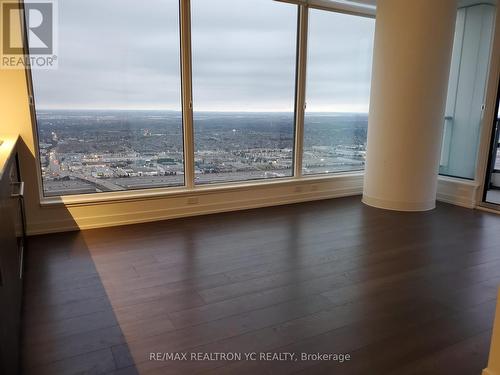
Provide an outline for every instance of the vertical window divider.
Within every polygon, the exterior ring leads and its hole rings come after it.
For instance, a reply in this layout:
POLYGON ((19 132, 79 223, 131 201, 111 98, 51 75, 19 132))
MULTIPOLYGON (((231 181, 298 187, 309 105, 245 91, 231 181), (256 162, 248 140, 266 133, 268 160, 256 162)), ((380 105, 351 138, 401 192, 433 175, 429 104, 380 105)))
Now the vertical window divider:
POLYGON ((190 0, 179 0, 180 14, 180 35, 181 67, 182 117, 183 129, 184 169, 185 185, 189 190, 195 187, 194 144, 193 107, 192 84, 191 25, 191 13, 190 0))
POLYGON ((294 178, 302 178, 303 160, 304 128, 304 124, 306 101, 306 87, 307 65, 307 49, 308 27, 308 17, 309 9, 307 5, 298 5, 299 9, 298 18, 297 55, 296 78, 295 118, 295 141, 294 164, 294 178))

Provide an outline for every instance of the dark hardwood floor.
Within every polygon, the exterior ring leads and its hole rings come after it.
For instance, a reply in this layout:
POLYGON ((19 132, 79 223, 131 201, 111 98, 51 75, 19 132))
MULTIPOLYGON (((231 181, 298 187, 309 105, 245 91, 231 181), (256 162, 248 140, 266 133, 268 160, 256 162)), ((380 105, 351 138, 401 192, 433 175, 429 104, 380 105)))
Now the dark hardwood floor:
POLYGON ((359 197, 349 198, 128 226, 34 237, 30 238, 26 264, 24 316, 23 368, 25 374, 266 374, 430 374, 479 375, 486 364, 500 274, 500 216, 442 204, 434 211, 422 213, 402 213, 379 210, 361 205, 359 197), (337 353, 350 355, 350 360, 342 362, 305 360, 288 361, 149 361, 150 353, 337 353))

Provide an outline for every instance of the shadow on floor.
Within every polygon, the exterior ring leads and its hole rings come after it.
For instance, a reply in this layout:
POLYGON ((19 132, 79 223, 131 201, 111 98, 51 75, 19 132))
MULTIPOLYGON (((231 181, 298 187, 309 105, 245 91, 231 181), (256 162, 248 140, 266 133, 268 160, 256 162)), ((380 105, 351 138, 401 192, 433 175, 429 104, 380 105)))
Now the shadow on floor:
POLYGON ((56 235, 29 237, 28 250, 25 259, 25 274, 23 320, 23 349, 22 362, 23 374, 50 375, 65 374, 115 374, 119 369, 121 374, 136 374, 137 372, 126 345, 126 341, 103 285, 102 281, 83 238, 81 232, 70 232, 56 235), (114 350, 119 347, 119 351, 114 350))

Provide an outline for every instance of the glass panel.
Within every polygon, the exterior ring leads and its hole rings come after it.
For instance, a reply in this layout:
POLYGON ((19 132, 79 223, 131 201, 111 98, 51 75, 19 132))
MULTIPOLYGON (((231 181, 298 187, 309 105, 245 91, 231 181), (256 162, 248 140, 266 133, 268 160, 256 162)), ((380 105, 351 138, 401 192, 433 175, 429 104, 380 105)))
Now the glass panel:
POLYGON ((311 9, 309 23, 307 93, 307 108, 305 116, 303 170, 303 174, 314 174, 364 170, 366 149, 368 116, 375 21, 374 19, 311 9))
MULTIPOLYGON (((495 152, 494 157, 494 168, 495 172, 500 173, 500 97, 498 98, 499 102, 497 105, 499 108, 497 115, 496 124, 497 124, 496 131, 496 140, 495 144, 496 148, 494 151, 495 152)), ((500 188, 500 180, 498 184, 497 182, 498 188, 500 188)))
POLYGON ((57 70, 36 70, 32 72, 36 106, 44 195, 51 196, 183 185, 183 150, 180 94, 179 33, 179 17, 178 0, 149 0, 146 7, 142 2, 126 0, 64 0, 59 3, 59 62, 57 70))
POLYGON ((266 0, 192 0, 192 14, 193 91, 194 99, 195 169, 197 184, 237 181, 293 176, 294 114, 297 6, 266 0))
POLYGON ((491 164, 488 170, 490 174, 487 177, 486 194, 485 201, 488 203, 496 204, 498 209, 500 209, 500 87, 497 102, 498 112, 496 117, 492 136, 493 140, 492 145, 491 154, 491 164))
POLYGON ((459 9, 458 11, 446 109, 442 152, 440 164, 440 174, 469 179, 474 179, 477 159, 488 72, 492 31, 494 26, 495 6, 486 4, 482 4, 459 9))

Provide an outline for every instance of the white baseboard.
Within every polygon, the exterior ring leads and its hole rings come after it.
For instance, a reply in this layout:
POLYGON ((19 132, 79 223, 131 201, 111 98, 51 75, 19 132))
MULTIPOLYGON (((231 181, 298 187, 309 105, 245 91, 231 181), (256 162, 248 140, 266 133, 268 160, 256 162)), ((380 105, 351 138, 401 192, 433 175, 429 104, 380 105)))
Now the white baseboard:
POLYGON ((363 195, 362 201, 367 205, 374 207, 379 208, 396 211, 417 212, 426 211, 431 210, 435 208, 436 204, 435 200, 430 201, 426 202, 403 202, 383 200, 376 198, 363 195))
MULTIPOLYGON (((100 202, 81 204, 61 204, 41 207, 41 214, 36 218, 28 218, 28 234, 32 235, 115 226, 224 212, 280 205, 350 196, 361 195, 363 190, 363 174, 351 174, 319 179, 308 179, 271 184, 258 184, 228 189, 221 188, 203 192, 199 194, 179 195, 119 201, 100 202)), ((478 187, 475 182, 449 178, 439 176, 437 200, 469 208, 476 207, 476 192, 478 187)))
POLYGON ((474 208, 478 205, 477 198, 477 191, 479 187, 478 182, 442 176, 439 176, 438 183, 437 200, 448 203, 468 208, 474 208))
POLYGON ((28 221, 28 234, 32 235, 115 226, 164 220, 169 219, 264 207, 350 196, 361 195, 363 187, 363 175, 346 175, 329 179, 296 181, 282 184, 243 186, 240 188, 227 190, 221 189, 203 193, 198 196, 192 194, 188 197, 184 196, 169 196, 153 199, 113 202, 101 202, 93 204, 77 205, 59 205, 51 207, 41 207, 44 213, 43 220, 36 220, 28 221))

